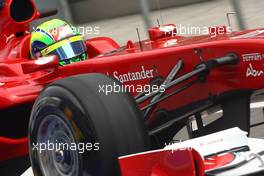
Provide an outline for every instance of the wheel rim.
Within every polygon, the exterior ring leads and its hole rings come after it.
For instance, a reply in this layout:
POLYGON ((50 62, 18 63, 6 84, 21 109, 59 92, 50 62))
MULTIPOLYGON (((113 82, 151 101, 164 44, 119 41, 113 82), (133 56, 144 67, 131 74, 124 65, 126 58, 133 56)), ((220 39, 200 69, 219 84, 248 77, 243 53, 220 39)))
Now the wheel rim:
POLYGON ((79 175, 79 156, 77 148, 73 150, 71 147, 74 143, 75 147, 77 145, 74 139, 72 131, 65 121, 57 115, 51 115, 44 117, 40 125, 37 134, 37 144, 42 145, 39 149, 38 156, 40 167, 44 175, 50 176, 59 175, 68 176, 79 175), (42 148, 45 147, 45 150, 42 148))

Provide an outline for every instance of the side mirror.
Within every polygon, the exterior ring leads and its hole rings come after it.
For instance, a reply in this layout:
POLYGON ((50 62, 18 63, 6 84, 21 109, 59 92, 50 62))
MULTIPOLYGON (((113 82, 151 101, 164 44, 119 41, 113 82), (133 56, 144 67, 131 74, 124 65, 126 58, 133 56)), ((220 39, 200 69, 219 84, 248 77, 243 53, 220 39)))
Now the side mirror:
POLYGON ((167 24, 162 26, 150 28, 148 31, 150 39, 151 40, 153 41, 156 40, 167 37, 171 37, 176 35, 177 33, 176 25, 172 24, 167 24))
POLYGON ((54 56, 42 57, 37 59, 22 63, 21 66, 24 74, 27 74, 43 70, 45 69, 56 68, 59 66, 59 60, 57 56, 53 55, 54 56))

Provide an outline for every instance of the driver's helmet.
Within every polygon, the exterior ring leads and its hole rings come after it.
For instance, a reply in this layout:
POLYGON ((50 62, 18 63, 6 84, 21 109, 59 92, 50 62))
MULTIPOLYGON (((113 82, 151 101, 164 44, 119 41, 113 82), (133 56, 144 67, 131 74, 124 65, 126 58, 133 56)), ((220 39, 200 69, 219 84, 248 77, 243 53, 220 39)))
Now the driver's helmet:
POLYGON ((85 41, 83 36, 78 32, 76 28, 69 24, 64 21, 58 19, 55 19, 45 22, 40 25, 33 31, 31 35, 30 46, 30 53, 32 58, 35 59, 42 57, 53 55, 58 56, 59 60, 59 64, 63 66, 74 62, 78 62, 86 59, 87 58, 85 41))

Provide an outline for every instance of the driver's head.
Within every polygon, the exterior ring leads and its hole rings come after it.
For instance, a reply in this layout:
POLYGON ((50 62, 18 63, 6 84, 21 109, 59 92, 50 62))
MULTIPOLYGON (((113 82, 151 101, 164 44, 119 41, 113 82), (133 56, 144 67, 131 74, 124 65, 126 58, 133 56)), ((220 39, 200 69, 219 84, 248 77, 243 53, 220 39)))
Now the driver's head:
POLYGON ((64 65, 85 60, 87 57, 86 51, 86 47, 83 36, 78 32, 76 28, 69 24, 61 20, 57 19, 53 19, 42 24, 37 27, 32 34, 30 43, 30 47, 31 57, 34 59, 51 55, 58 55, 60 65, 64 65))

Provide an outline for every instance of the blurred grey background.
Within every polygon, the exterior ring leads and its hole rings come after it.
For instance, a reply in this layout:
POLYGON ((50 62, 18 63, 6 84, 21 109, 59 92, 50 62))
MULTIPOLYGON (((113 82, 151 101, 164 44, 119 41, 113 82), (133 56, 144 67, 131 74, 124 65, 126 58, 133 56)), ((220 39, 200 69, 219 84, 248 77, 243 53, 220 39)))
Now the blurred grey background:
MULTIPOLYGON (((57 17, 63 19, 81 27, 88 27, 92 28, 92 32, 84 34, 86 38, 89 38, 101 36, 107 36, 112 38, 117 41, 120 45, 124 45, 129 40, 136 41, 138 40, 136 30, 138 27, 142 39, 146 39, 148 37, 146 32, 147 26, 157 26, 157 18, 161 24, 172 23, 177 25, 208 26, 227 25, 226 12, 236 11, 239 15, 231 15, 231 23, 235 30, 246 28, 254 28, 264 26, 264 13, 263 9, 264 5, 264 0, 34 0, 37 4, 38 9, 53 8, 58 8, 59 10, 57 17), (95 28, 100 30, 96 32, 95 28)), ((33 23, 34 26, 48 19, 43 19, 33 23)))
MULTIPOLYGON (((47 8, 56 7, 61 10, 58 17, 69 20, 76 24, 86 23, 87 22, 107 19, 116 17, 129 15, 141 12, 141 2, 145 0, 44 0, 35 0, 39 9, 43 8, 47 8)), ((151 11, 152 10, 156 10, 162 8, 168 8, 190 4, 209 0, 146 0, 151 11)))

